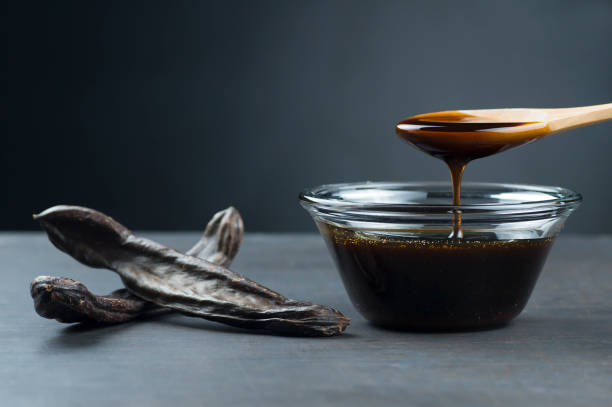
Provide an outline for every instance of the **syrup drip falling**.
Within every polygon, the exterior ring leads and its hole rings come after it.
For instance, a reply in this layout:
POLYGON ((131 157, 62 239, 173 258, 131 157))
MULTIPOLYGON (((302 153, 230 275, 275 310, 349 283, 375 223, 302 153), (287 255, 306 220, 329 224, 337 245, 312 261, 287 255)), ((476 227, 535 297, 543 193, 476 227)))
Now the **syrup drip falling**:
MULTIPOLYGON (((526 144, 550 134, 550 129, 546 123, 537 121, 527 122, 503 122, 488 118, 465 113, 460 111, 446 111, 420 115, 404 119, 395 126, 397 135, 420 150, 445 162, 450 170, 453 192, 453 205, 457 207, 461 205, 461 185, 462 175, 468 163, 473 160, 502 152, 511 148, 526 144)), ((449 238, 460 239, 464 236, 461 226, 461 212, 460 208, 454 208, 454 215, 453 228, 449 238)))

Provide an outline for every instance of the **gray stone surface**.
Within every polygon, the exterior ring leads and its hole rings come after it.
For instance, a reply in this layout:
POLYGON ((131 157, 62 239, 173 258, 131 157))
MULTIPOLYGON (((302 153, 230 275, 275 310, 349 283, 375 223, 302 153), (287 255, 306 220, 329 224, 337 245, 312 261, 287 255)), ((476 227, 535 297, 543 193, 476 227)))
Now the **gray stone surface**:
MULTIPOLYGON (((317 405, 354 406, 364 405, 465 406, 609 406, 612 399, 612 236, 588 237, 562 236, 551 253, 543 274, 525 311, 513 324, 499 330, 443 334, 401 333, 382 330, 368 325, 351 306, 320 238, 314 235, 248 235, 233 269, 286 295, 335 306, 353 319, 345 335, 329 339, 290 338, 251 333, 203 320, 176 315, 95 329, 60 324, 35 315, 28 290, 29 282, 38 275, 62 275, 80 280, 96 293, 106 293, 122 285, 112 272, 85 268, 52 246, 41 233, 0 233, 0 257, 3 282, 0 286, 0 399, 5 406, 65 405, 111 406, 152 405, 310 406, 317 405)), ((199 235, 194 233, 166 234, 144 233, 177 249, 187 249, 199 235)))

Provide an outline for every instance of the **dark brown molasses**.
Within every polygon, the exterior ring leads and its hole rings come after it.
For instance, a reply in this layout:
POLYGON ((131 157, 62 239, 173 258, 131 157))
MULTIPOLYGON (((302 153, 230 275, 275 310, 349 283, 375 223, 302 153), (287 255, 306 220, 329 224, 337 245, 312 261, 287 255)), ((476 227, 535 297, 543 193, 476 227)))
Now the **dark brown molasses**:
POLYGON ((440 240, 399 237, 391 237, 370 232, 352 231, 319 222, 319 227, 335 259, 345 286, 354 305, 370 321, 378 325, 398 329, 427 330, 448 330, 481 328, 505 324, 519 314, 525 306, 554 240, 550 238, 523 240, 470 240, 449 238, 440 240))

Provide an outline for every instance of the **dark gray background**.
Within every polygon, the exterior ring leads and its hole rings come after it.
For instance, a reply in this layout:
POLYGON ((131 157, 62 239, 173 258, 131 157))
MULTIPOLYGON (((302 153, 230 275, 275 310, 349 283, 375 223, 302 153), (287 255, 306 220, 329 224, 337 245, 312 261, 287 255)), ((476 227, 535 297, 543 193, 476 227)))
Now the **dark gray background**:
MULTIPOLYGON (((443 164, 402 144, 394 134, 394 124, 404 117, 417 113, 458 108, 559 107, 606 103, 612 100, 612 5, 611 1, 445 1, 318 1, 21 2, 8 6, 8 64, 3 72, 8 96, 3 104, 2 169, 3 209, 0 213, 0 229, 36 229, 29 215, 57 203, 72 203, 95 207, 136 229, 200 229, 214 211, 231 204, 239 208, 250 231, 314 230, 310 220, 295 199, 302 188, 323 183, 368 180, 435 180, 449 177, 443 164)), ((553 184, 573 188, 585 194, 585 203, 566 225, 570 231, 600 233, 612 231, 612 218, 609 214, 612 141, 612 124, 607 123, 562 134, 470 165, 464 177, 468 180, 553 184)))

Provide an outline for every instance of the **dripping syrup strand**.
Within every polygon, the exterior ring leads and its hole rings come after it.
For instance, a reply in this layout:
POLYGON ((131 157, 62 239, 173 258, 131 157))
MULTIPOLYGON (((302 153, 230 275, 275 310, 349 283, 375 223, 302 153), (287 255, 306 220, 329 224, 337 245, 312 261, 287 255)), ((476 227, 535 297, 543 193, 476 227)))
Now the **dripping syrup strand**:
MULTIPOLYGON (((449 159, 445 160, 449 168, 451 175, 453 195, 453 206, 461 206, 461 182, 463 173, 467 164, 467 160, 455 160, 449 159)), ((461 226, 461 211, 458 209, 453 209, 453 227, 450 235, 449 236, 450 239, 463 239, 463 232, 461 226)))

